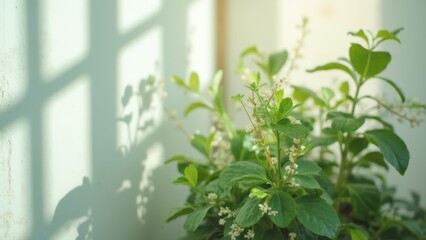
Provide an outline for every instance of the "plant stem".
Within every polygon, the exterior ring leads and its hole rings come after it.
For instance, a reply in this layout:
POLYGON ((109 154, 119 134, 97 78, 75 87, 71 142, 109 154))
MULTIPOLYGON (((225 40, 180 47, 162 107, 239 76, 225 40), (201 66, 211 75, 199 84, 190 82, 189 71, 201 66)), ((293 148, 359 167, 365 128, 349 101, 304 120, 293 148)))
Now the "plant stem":
POLYGON ((353 99, 353 103, 351 113, 353 116, 355 113, 355 111, 358 100, 359 92, 363 82, 363 78, 361 77, 359 80, 359 81, 356 86, 356 88, 355 95, 353 99))
POLYGON ((344 187, 346 183, 348 174, 348 168, 347 163, 348 159, 347 158, 347 154, 346 141, 340 141, 339 139, 339 148, 341 156, 341 164, 340 162, 339 172, 336 185, 337 195, 338 193, 337 198, 335 204, 336 211, 339 212, 340 208, 341 201, 344 193, 344 187))
POLYGON ((278 186, 280 189, 282 182, 282 162, 281 157, 280 136, 278 131, 274 131, 276 137, 277 157, 277 174, 278 172, 277 181, 278 186))

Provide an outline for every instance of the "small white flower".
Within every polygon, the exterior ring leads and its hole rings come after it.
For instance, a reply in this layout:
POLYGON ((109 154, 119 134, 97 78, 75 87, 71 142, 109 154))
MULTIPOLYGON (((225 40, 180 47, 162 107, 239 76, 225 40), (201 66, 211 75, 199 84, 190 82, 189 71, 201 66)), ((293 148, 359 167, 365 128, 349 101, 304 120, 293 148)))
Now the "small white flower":
POLYGON ((255 232, 251 229, 250 228, 244 236, 245 239, 250 239, 248 240, 253 239, 254 239, 255 235, 255 232))
POLYGON ((301 143, 301 139, 297 138, 295 138, 294 140, 293 138, 293 143, 298 145, 299 144, 301 143))
POLYGON ((277 164, 278 161, 276 157, 272 157, 271 160, 272 164, 275 164, 273 165, 277 164))
POLYGON ((226 219, 225 218, 221 218, 220 220, 219 218, 219 225, 225 225, 226 223, 226 219))
POLYGON ((291 171, 291 167, 292 166, 288 165, 285 167, 285 171, 288 173, 286 174, 290 174, 292 170, 291 171))
POLYGON ((210 200, 211 201, 215 201, 217 198, 218 197, 217 194, 213 193, 209 193, 207 197, 209 201, 210 200))
POLYGON ((172 111, 168 112, 168 119, 170 120, 174 120, 175 119, 177 115, 177 111, 172 111))
POLYGON ((296 182, 297 181, 293 178, 292 177, 290 184, 291 187, 297 187, 295 188, 300 187, 300 184, 296 182))
POLYGON ((291 124, 301 124, 301 121, 292 116, 289 116, 288 119, 290 120, 291 124))
POLYGON ((264 214, 267 214, 271 209, 266 202, 262 204, 260 204, 258 205, 260 210, 262 212, 262 216, 264 214))
POLYGON ((224 207, 220 207, 218 214, 218 216, 227 216, 224 218, 234 218, 236 215, 235 211, 234 213, 229 207, 222 208, 224 207))
POLYGON ((232 224, 230 228, 232 229, 230 230, 232 231, 228 232, 228 236, 229 234, 232 240, 236 240, 244 230, 244 228, 242 228, 238 225, 234 223, 235 224, 232 224))
POLYGON ((268 215, 271 216, 275 216, 279 213, 276 211, 269 211, 268 215))
POLYGON ((290 240, 295 240, 297 236, 298 235, 294 232, 290 232, 292 233, 289 233, 289 236, 290 240))

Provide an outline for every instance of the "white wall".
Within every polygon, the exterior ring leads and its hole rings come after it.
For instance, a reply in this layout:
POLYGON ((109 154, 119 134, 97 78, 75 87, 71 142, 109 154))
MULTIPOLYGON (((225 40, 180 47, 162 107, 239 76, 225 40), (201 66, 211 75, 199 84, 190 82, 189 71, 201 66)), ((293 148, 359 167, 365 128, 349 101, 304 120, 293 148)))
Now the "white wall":
MULTIPOLYGON (((312 74, 308 74, 304 70, 332 61, 342 56, 347 56, 347 50, 352 38, 346 34, 350 31, 356 31, 360 29, 368 29, 374 32, 383 28, 396 29, 402 26, 406 28, 400 35, 402 45, 391 43, 387 45, 393 56, 393 60, 384 74, 395 80, 404 91, 407 96, 416 96, 421 102, 426 102, 424 91, 426 82, 422 79, 425 62, 421 59, 426 49, 422 44, 422 40, 426 35, 425 28, 421 25, 426 21, 426 17, 423 13, 426 8, 424 1, 390 1, 370 0, 350 1, 328 0, 271 0, 267 1, 253 0, 235 0, 227 2, 227 16, 230 23, 227 30, 226 73, 228 92, 229 97, 243 90, 241 81, 233 71, 238 61, 239 53, 248 46, 255 45, 269 51, 277 51, 284 48, 290 50, 290 54, 300 36, 300 31, 295 27, 301 24, 303 17, 308 17, 310 33, 307 37, 302 53, 304 57, 298 64, 299 68, 290 77, 290 83, 300 85, 307 85, 312 88, 317 89, 324 85, 332 84, 337 78, 344 76, 337 72, 327 72, 312 74)), ((406 142, 411 153, 411 162, 405 176, 401 177, 393 168, 388 175, 389 183, 399 186, 399 196, 409 198, 409 191, 413 190, 422 194, 422 205, 426 207, 426 189, 423 185, 426 179, 421 170, 426 169, 426 163, 422 158, 425 152, 423 148, 423 136, 426 132, 424 123, 422 127, 414 129, 398 125, 397 131, 406 142)), ((382 96, 383 86, 377 83, 369 85, 368 93, 377 93, 382 96)), ((243 126, 247 121, 244 114, 235 114, 234 118, 243 126)), ((387 96, 391 99, 397 96, 389 89, 385 88, 387 96)))
MULTIPOLYGON (((214 71, 214 3, 210 0, 181 0, 177 1, 149 0, 68 1, 64 0, 17 1, 1 0, 0 5, 0 186, 0 239, 84 239, 84 235, 94 239, 174 239, 183 234, 182 220, 166 225, 164 221, 169 210, 183 203, 186 193, 184 189, 171 185, 177 174, 175 165, 163 166, 166 157, 191 151, 183 135, 171 134, 172 128, 166 119, 160 94, 153 94, 147 90, 147 78, 151 74, 167 82, 162 88, 170 93, 165 102, 169 108, 182 110, 187 102, 177 88, 168 84, 168 77, 173 74, 185 75, 192 69, 199 71, 204 88, 214 71), (142 85, 142 99, 133 94, 126 106, 121 105, 126 88, 136 93, 142 85), (128 124, 118 119, 133 114, 128 124)), ((191 130, 207 128, 208 117, 199 114, 186 126, 191 130)))

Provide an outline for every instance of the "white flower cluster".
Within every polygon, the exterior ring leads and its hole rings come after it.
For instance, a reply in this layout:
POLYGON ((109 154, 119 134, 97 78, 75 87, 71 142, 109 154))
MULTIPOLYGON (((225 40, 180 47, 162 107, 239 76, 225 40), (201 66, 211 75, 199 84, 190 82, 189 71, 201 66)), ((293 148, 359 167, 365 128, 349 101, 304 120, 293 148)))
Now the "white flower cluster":
POLYGON ((208 193, 207 198, 209 201, 209 203, 213 205, 213 203, 214 205, 218 197, 216 193, 208 193))
POLYGON ((293 178, 291 178, 291 180, 289 182, 289 186, 295 188, 301 187, 300 186, 300 184, 296 182, 297 181, 293 178))
POLYGON ((260 94, 262 98, 266 99, 266 100, 271 98, 272 94, 272 93, 271 89, 265 87, 264 86, 261 90, 260 94))
POLYGON ((228 234, 231 238, 232 240, 236 240, 241 234, 244 230, 244 228, 243 228, 238 225, 234 223, 235 224, 232 224, 230 228, 232 229, 230 230, 232 231, 228 232, 228 234))
POLYGON ((286 166, 285 169, 287 175, 283 177, 286 182, 288 183, 289 187, 297 188, 301 186, 300 185, 294 178, 289 175, 293 174, 297 174, 299 172, 296 169, 298 168, 298 164, 294 163, 286 166))
POLYGON ((233 156, 231 153, 231 145, 228 140, 224 137, 225 133, 213 127, 211 131, 216 133, 212 142, 213 151, 212 149, 212 157, 213 161, 216 166, 221 169, 230 164, 233 160, 233 156))
POLYGON ((390 211, 384 211, 383 213, 383 217, 388 219, 391 220, 396 221, 400 221, 401 219, 401 217, 396 215, 394 215, 396 214, 390 211))
POLYGON ((262 213, 262 215, 266 214, 270 216, 275 216, 279 213, 277 211, 273 211, 271 208, 271 206, 270 208, 266 202, 262 204, 260 204, 258 205, 260 210, 262 213))
POLYGON ((218 216, 222 217, 224 217, 219 220, 219 225, 225 225, 226 223, 226 219, 231 218, 235 218, 236 214, 237 213, 233 212, 229 207, 222 208, 224 207, 220 207, 218 214, 218 216))
POLYGON ((289 235, 289 240, 296 240, 297 236, 298 235, 294 232, 290 232, 289 235))
POLYGON ((287 78, 286 77, 282 77, 284 78, 281 78, 277 81, 276 81, 275 85, 277 90, 282 90, 284 89, 287 82, 287 78))
POLYGON ((297 174, 299 172, 295 170, 298 168, 298 164, 295 163, 291 165, 287 165, 285 168, 285 172, 286 170, 287 175, 293 174, 297 174))
POLYGON ((288 116, 289 121, 290 119, 291 124, 301 124, 301 121, 292 116, 288 116))
POLYGON ((250 240, 254 239, 255 235, 255 232, 251 229, 250 228, 244 236, 244 238, 250 240))
POLYGON ((297 158, 299 155, 299 149, 293 145, 289 148, 291 149, 285 149, 286 156, 287 155, 288 155, 291 162, 294 163, 297 159, 297 158))

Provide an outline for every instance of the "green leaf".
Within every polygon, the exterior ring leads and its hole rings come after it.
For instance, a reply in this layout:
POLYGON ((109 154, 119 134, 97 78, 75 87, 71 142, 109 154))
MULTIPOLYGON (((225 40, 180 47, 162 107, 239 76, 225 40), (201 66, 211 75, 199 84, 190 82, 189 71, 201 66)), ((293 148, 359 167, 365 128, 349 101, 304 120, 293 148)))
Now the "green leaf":
POLYGON ((329 103, 330 101, 335 95, 332 89, 326 87, 322 87, 321 90, 322 95, 325 101, 325 102, 329 103))
POLYGON ((349 193, 355 217, 362 219, 366 219, 372 213, 377 212, 380 206, 380 193, 374 185, 370 184, 347 184, 347 189, 349 193))
POLYGON ((371 115, 362 115, 361 117, 365 119, 371 119, 376 121, 382 124, 382 126, 388 130, 394 131, 393 130, 393 126, 389 123, 385 121, 380 117, 371 115))
POLYGON ((278 226, 283 228, 288 226, 295 217, 296 215, 296 204, 294 200, 291 196, 291 195, 283 191, 274 191, 271 196, 269 203, 270 208, 271 207, 272 211, 276 211, 279 213, 278 214, 270 216, 271 219, 273 223, 274 223, 278 226))
POLYGON ((329 119, 334 119, 338 117, 349 118, 354 118, 354 116, 352 114, 344 112, 336 111, 332 111, 334 112, 328 112, 326 118, 329 119))
POLYGON ((199 89, 199 77, 197 73, 195 72, 191 72, 189 82, 189 89, 192 91, 197 92, 199 89))
POLYGON ((198 173, 197 168, 193 165, 192 164, 185 168, 184 173, 185 178, 186 178, 193 188, 196 188, 198 184, 198 173))
POLYGON ((173 181, 174 184, 179 185, 186 185, 192 187, 194 186, 189 182, 187 178, 183 176, 180 177, 173 181))
POLYGON ((278 115, 276 121, 278 121, 282 119, 283 117, 287 116, 289 112, 291 112, 293 105, 293 103, 292 99, 287 97, 288 98, 285 98, 280 102, 278 115))
POLYGON ((359 44, 353 43, 350 48, 350 52, 349 53, 351 62, 354 68, 359 74, 365 78, 369 78, 378 74, 384 70, 387 66, 391 60, 391 56, 388 52, 372 51, 366 49, 359 44))
POLYGON ((365 120, 362 118, 342 117, 337 117, 333 119, 331 127, 337 130, 344 132, 353 132, 359 128, 364 124, 365 120))
POLYGON ((179 85, 180 86, 187 88, 189 87, 187 85, 186 87, 185 81, 181 78, 177 76, 172 76, 171 79, 171 81, 179 85))
MULTIPOLYGON (((319 174, 322 170, 320 166, 318 164, 311 160, 298 159, 297 161, 298 169, 297 167, 298 175, 315 175, 319 174)), ((284 166, 284 167, 289 165, 293 163, 289 162, 287 162, 284 166)))
POLYGON ((378 79, 385 81, 387 83, 396 91, 400 98, 402 103, 406 102, 405 101, 405 97, 401 89, 392 81, 388 79, 381 77, 375 77, 378 79))
POLYGON ((340 221, 333 207, 327 204, 324 199, 318 198, 312 198, 308 196, 304 196, 296 199, 297 208, 297 218, 301 224, 314 233, 318 235, 323 236, 330 238, 334 238, 340 226, 340 221))
MULTIPOLYGON (((387 40, 391 40, 396 41, 396 42, 401 43, 399 38, 394 33, 390 32, 387 30, 381 30, 377 33, 376 38, 380 39, 379 43, 380 43, 387 40)), ((397 31, 398 34, 401 29, 402 31, 402 28, 398 30, 397 31)))
POLYGON ((346 73, 353 79, 355 79, 356 78, 354 74, 350 68, 343 64, 336 62, 332 62, 324 65, 318 66, 313 69, 307 70, 307 72, 311 72, 310 73, 319 71, 338 70, 342 71, 346 73))
POLYGON ((288 52, 285 50, 282 51, 269 56, 268 67, 269 74, 272 76, 277 74, 279 72, 286 62, 288 57, 288 52))
POLYGON ((421 238, 423 235, 425 230, 417 221, 409 219, 405 219, 405 220, 400 221, 400 224, 409 231, 415 235, 419 238, 421 238))
POLYGON ((358 32, 349 32, 348 34, 352 35, 353 36, 362 38, 365 42, 366 43, 368 44, 369 42, 369 40, 367 36, 364 31, 360 29, 358 32))
POLYGON ((312 176, 295 174, 292 176, 300 186, 306 189, 322 189, 318 182, 312 177, 312 176))
POLYGON ((194 210, 195 209, 191 206, 185 205, 187 206, 184 206, 174 210, 174 211, 169 214, 166 220, 166 222, 169 222, 183 215, 185 215, 193 212, 194 210))
POLYGON ((193 138, 191 140, 191 145, 201 153, 207 158, 209 159, 210 158, 211 150, 211 142, 213 139, 215 132, 214 132, 208 137, 206 137, 202 135, 198 134, 194 134, 193 138))
POLYGON ((271 229, 265 233, 262 240, 283 240, 285 239, 282 234, 280 230, 281 229, 271 229))
POLYGON ((289 119, 285 118, 278 122, 278 124, 271 124, 271 128, 278 131, 283 134, 291 138, 305 138, 309 133, 309 129, 308 129, 301 124, 292 124, 289 119))
POLYGON ((223 77, 223 73, 222 70, 218 70, 214 76, 213 78, 212 85, 211 84, 213 95, 216 95, 219 89, 220 85, 221 82, 223 77))
POLYGON ((349 151, 355 156, 365 149, 366 149, 369 143, 367 139, 365 138, 355 138, 351 140, 349 144, 349 151))
POLYGON ((201 208, 199 208, 193 212, 189 215, 188 216, 186 221, 184 224, 184 229, 190 232, 194 232, 202 222, 208 211, 211 207, 212 206, 205 206, 201 208))
POLYGON ((359 229, 353 228, 351 228, 347 231, 349 231, 351 238, 351 240, 368 240, 368 237, 365 232, 359 229))
POLYGON ((281 102, 284 96, 284 89, 279 89, 277 90, 276 90, 275 94, 276 102, 281 102))
POLYGON ((239 103, 242 102, 242 101, 244 97, 244 95, 240 94, 238 94, 233 96, 232 95, 231 99, 239 103))
POLYGON ((262 190, 263 189, 256 188, 252 188, 250 192, 250 195, 256 198, 258 198, 262 199, 268 196, 269 195, 262 190))
POLYGON ((240 57, 244 57, 250 54, 258 54, 259 52, 256 46, 251 46, 247 48, 241 53, 240 57))
POLYGON ((332 144, 338 140, 337 135, 322 135, 324 136, 314 137, 311 141, 311 145, 312 147, 321 146, 327 146, 332 144))
POLYGON ((219 177, 219 184, 222 188, 226 188, 230 187, 237 182, 242 184, 246 181, 254 184, 256 183, 261 184, 267 182, 268 180, 266 177, 266 170, 261 166, 255 163, 246 161, 238 161, 226 167, 221 173, 219 177))
POLYGON ((344 83, 343 81, 339 88, 340 92, 345 96, 349 94, 349 84, 346 80, 344 83))
POLYGON ((379 152, 370 152, 368 153, 362 157, 361 157, 357 163, 359 165, 362 167, 364 166, 368 167, 370 166, 369 163, 373 163, 388 170, 388 167, 384 160, 384 159, 383 155, 379 152))
POLYGON ((378 130, 373 130, 365 132, 364 136, 365 135, 369 141, 378 146, 386 161, 390 163, 401 175, 405 175, 404 174, 408 166, 410 155, 406 145, 402 139, 392 131, 381 129, 376 129, 378 130))
POLYGON ((237 213, 235 221, 239 226, 244 228, 249 227, 257 223, 262 217, 262 213, 259 208, 259 204, 263 201, 263 199, 257 198, 248 198, 247 200, 241 209, 237 213))
POLYGON ((198 108, 204 108, 210 110, 214 109, 213 108, 213 107, 208 105, 208 104, 201 102, 195 102, 193 103, 192 103, 188 106, 187 107, 184 112, 184 116, 187 116, 189 113, 198 108))
POLYGON ((325 106, 326 104, 316 93, 309 89, 304 87, 292 85, 292 86, 295 90, 293 94, 294 98, 297 100, 301 102, 304 102, 307 98, 311 97, 314 99, 315 103, 321 106, 325 106))
POLYGON ((182 155, 176 155, 165 161, 165 163, 175 162, 174 161, 181 163, 196 164, 201 165, 204 163, 200 161, 195 159, 187 158, 186 156, 182 155))
POLYGON ((238 131, 236 136, 231 140, 231 151, 236 161, 254 159, 254 152, 252 146, 252 140, 250 136, 244 131, 238 131))

